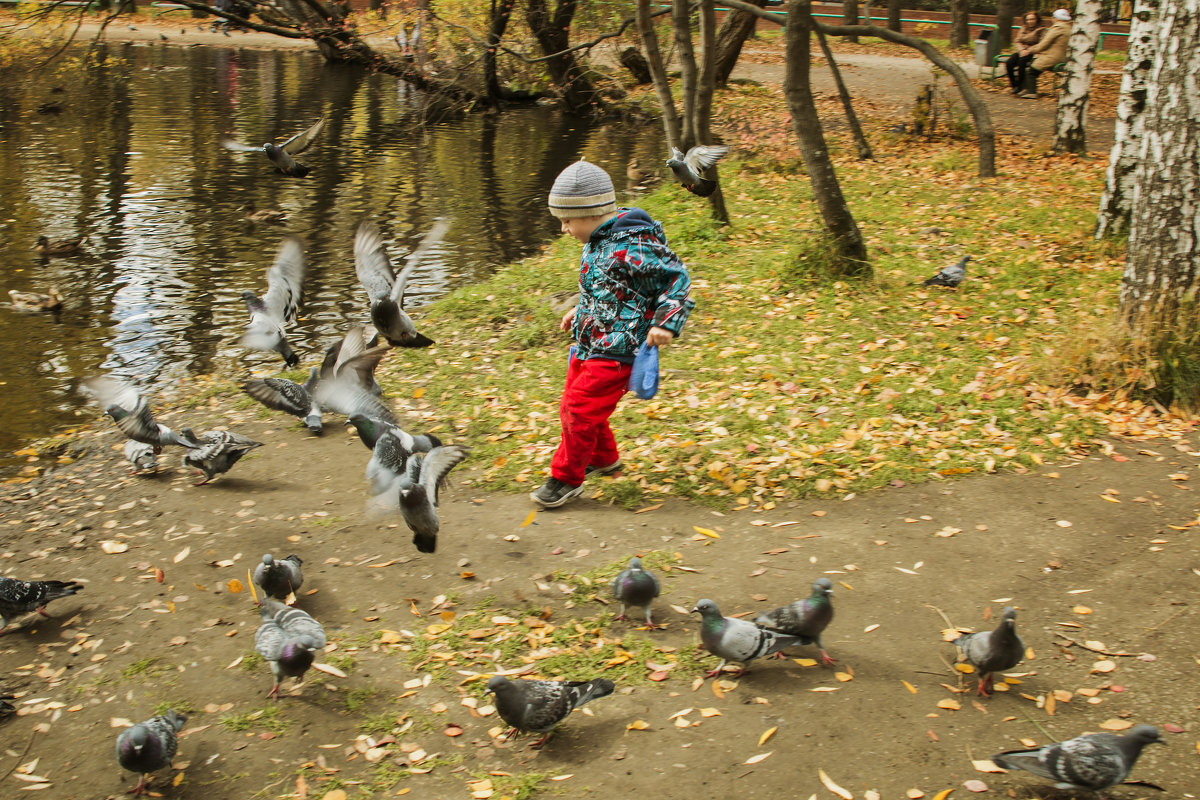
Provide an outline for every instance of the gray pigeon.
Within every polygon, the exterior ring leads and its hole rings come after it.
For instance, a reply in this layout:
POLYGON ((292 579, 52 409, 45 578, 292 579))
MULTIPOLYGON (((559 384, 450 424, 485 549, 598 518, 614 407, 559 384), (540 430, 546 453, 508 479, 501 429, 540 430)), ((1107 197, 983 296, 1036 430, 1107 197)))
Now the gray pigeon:
POLYGON ((345 379, 377 396, 382 395, 382 389, 375 378, 375 370, 390 348, 379 344, 379 335, 372 326, 355 324, 348 329, 342 338, 328 347, 320 369, 320 378, 327 381, 345 379))
POLYGON ((348 418, 358 415, 394 426, 397 421, 393 412, 375 393, 359 384, 358 380, 351 375, 343 374, 331 380, 321 380, 317 385, 314 395, 317 403, 325 411, 343 414, 348 418))
POLYGON ((45 617, 50 617, 44 608, 48 603, 56 599, 74 595, 85 587, 75 581, 25 581, 0 575, 0 634, 6 631, 10 620, 16 617, 35 611, 45 617))
POLYGON ((287 140, 281 145, 266 143, 259 147, 245 145, 228 138, 222 140, 222 145, 228 149, 240 152, 263 152, 283 175, 298 177, 304 177, 310 173, 311 169, 295 160, 294 156, 298 155, 308 149, 324 127, 326 120, 324 116, 311 127, 287 140))
POLYGON ((420 348, 432 345, 433 341, 416 330, 415 324, 403 308, 405 290, 408 279, 428 253, 440 243, 449 227, 449 221, 439 219, 407 258, 406 263, 399 275, 395 275, 378 229, 374 223, 365 221, 360 224, 356 233, 354 249, 357 276, 369 295, 372 320, 376 329, 394 347, 420 348))
POLYGON ((729 152, 729 147, 722 145, 696 145, 688 150, 686 155, 677 148, 672 146, 672 157, 665 162, 670 167, 675 176, 688 191, 698 196, 709 197, 715 190, 717 185, 716 181, 703 178, 701 174, 729 152))
POLYGON ((626 568, 613 579, 612 588, 614 598, 621 602, 621 610, 616 620, 626 620, 626 608, 630 606, 640 607, 644 609, 647 626, 651 629, 655 628, 651 618, 651 603, 661 593, 658 579, 651 573, 645 570, 639 557, 633 557, 626 568))
POLYGON ((318 435, 323 432, 322 411, 315 398, 315 391, 319 378, 318 369, 314 367, 310 371, 309 379, 302 385, 283 378, 270 378, 249 380, 241 385, 241 389, 251 397, 268 408, 285 412, 302 420, 310 432, 318 435))
POLYGON ((495 695, 495 705, 501 719, 517 731, 526 731, 546 734, 532 744, 538 748, 547 740, 552 729, 574 710, 593 700, 611 695, 615 690, 615 685, 611 680, 599 678, 588 681, 511 680, 498 674, 488 680, 487 689, 495 695))
POLYGON ((1004 608, 999 624, 995 630, 964 634, 953 642, 962 650, 962 660, 977 668, 979 675, 977 694, 987 696, 993 682, 993 673, 1013 668, 1024 658, 1025 646, 1015 631, 1016 610, 1010 606, 1004 608))
POLYGON ((154 473, 157 469, 157 460, 154 446, 143 442, 138 442, 131 439, 127 439, 124 446, 124 455, 126 459, 132 466, 135 473, 154 473))
POLYGON ((399 507, 405 523, 413 532, 413 542, 420 553, 432 553, 436 551, 437 539, 440 523, 436 510, 439 489, 446 484, 449 471, 468 456, 469 448, 457 445, 444 445, 435 447, 427 453, 416 452, 409 455, 404 474, 399 483, 399 507))
POLYGON ((177 734, 186 722, 187 717, 169 708, 165 714, 155 717, 126 729, 118 736, 116 747, 117 759, 123 768, 139 774, 139 782, 131 792, 135 797, 146 793, 147 775, 170 765, 177 751, 177 734))
MULTIPOLYGON (((369 413, 356 413, 351 415, 347 422, 355 426, 361 442, 369 449, 374 450, 377 446, 380 438, 387 434, 394 436, 398 445, 406 455, 416 452, 428 452, 434 448, 442 445, 441 440, 434 434, 410 434, 395 424, 394 417, 388 420, 377 417, 369 413)), ((396 470, 402 472, 402 466, 396 470)))
POLYGON ((805 645, 815 643, 819 649, 821 663, 828 665, 836 662, 827 653, 821 641, 821 635, 833 619, 834 613, 832 601, 832 585, 830 580, 822 577, 814 582, 811 595, 807 598, 759 615, 755 623, 760 626, 778 633, 799 637, 805 645))
POLYGON ((300 609, 288 607, 273 599, 264 599, 261 605, 262 623, 255 635, 255 648, 270 664, 274 677, 274 685, 266 697, 278 699, 280 685, 285 677, 301 677, 314 662, 317 652, 323 649, 326 643, 325 633, 319 622, 300 609))
POLYGON ((160 452, 162 447, 169 444, 189 448, 197 446, 194 439, 178 434, 155 420, 144 397, 132 386, 111 377, 101 376, 84 380, 84 388, 97 399, 98 405, 113 419, 117 426, 128 439, 150 445, 156 454, 160 452))
POLYGON ((1025 770, 1055 782, 1056 788, 1098 791, 1123 783, 1146 744, 1165 743, 1155 726, 1141 724, 1133 727, 1125 736, 1106 733, 1087 734, 1068 740, 1030 749, 1007 751, 992 756, 992 762, 1006 770, 1025 770))
POLYGON ((293 554, 277 561, 270 553, 263 555, 261 563, 254 570, 253 581, 269 597, 285 600, 291 594, 298 590, 303 582, 301 565, 303 563, 299 556, 293 554))
POLYGON ((204 473, 205 479, 193 485, 202 485, 208 483, 217 475, 229 471, 236 462, 249 451, 263 444, 240 434, 227 431, 215 430, 208 431, 196 437, 189 428, 183 428, 180 433, 198 443, 183 456, 184 464, 197 469, 204 473))
POLYGON ((739 674, 745 673, 748 663, 753 659, 769 655, 786 648, 805 643, 802 638, 777 633, 741 619, 723 616, 714 602, 709 599, 701 599, 691 611, 701 613, 701 639, 704 647, 711 653, 721 658, 721 663, 714 669, 706 673, 705 677, 713 677, 719 673, 727 661, 736 661, 744 664, 739 674))
POLYGON ((966 271, 966 265, 971 258, 969 255, 961 258, 960 261, 953 265, 945 267, 933 276, 925 280, 923 285, 932 286, 957 287, 965 277, 966 271))
POLYGON ((299 358, 292 350, 286 338, 284 326, 295 322, 299 306, 302 301, 302 288, 306 267, 303 245, 297 237, 287 236, 283 240, 274 262, 267 272, 268 291, 261 298, 249 291, 243 291, 241 296, 250 315, 250 320, 240 342, 243 347, 254 350, 270 350, 280 353, 288 367, 298 366, 299 358))

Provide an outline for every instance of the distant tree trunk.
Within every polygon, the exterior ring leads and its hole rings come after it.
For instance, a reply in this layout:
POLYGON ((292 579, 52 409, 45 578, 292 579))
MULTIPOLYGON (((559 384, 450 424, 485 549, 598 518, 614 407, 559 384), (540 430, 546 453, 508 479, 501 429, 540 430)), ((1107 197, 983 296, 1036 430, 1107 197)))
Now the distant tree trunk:
POLYGON ((1100 14, 1103 9, 1102 0, 1078 0, 1072 32, 1069 41, 1068 59, 1066 66, 1067 73, 1063 88, 1059 94, 1052 150, 1057 153, 1065 152, 1082 153, 1086 152, 1086 120, 1092 73, 1100 32, 1100 14))
MULTIPOLYGON (((715 19, 714 0, 700 0, 700 36, 702 48, 699 80, 696 91, 695 120, 694 128, 698 143, 709 144, 713 143, 711 131, 712 101, 715 85, 716 23, 715 19)), ((718 182, 715 190, 708 198, 713 218, 724 224, 729 224, 729 217, 724 201, 722 189, 719 182, 718 168, 715 164, 705 172, 704 177, 718 182)))
POLYGON ((497 71, 497 48, 504 35, 515 4, 515 0, 491 0, 490 22, 482 61, 486 94, 489 103, 493 108, 499 105, 501 92, 497 71))
MULTIPOLYGON (((857 25, 859 20, 857 0, 843 0, 843 25, 857 25)), ((859 39, 854 35, 846 35, 845 41, 857 43, 859 39)))
POLYGON ((949 43, 951 47, 964 47, 968 45, 970 39, 969 30, 969 0, 951 0, 950 4, 951 16, 951 21, 949 43))
POLYGON ((835 84, 844 109, 860 160, 873 159, 873 154, 871 148, 865 137, 852 105, 852 99, 845 85, 833 54, 829 47, 824 33, 814 25, 819 43, 834 78, 835 84))
POLYGON ((637 26, 646 54, 647 62, 654 84, 661 111, 661 115, 668 147, 677 147, 680 143, 680 124, 654 28, 651 16, 649 0, 637 0, 637 26))
POLYGON ((812 185, 813 194, 842 272, 846 277, 869 277, 871 273, 864 240, 842 192, 829 154, 810 86, 810 40, 812 32, 811 0, 791 0, 785 29, 786 61, 784 91, 804 164, 812 185))
POLYGON ((637 85, 652 83, 653 79, 649 66, 644 56, 635 47, 627 47, 621 51, 618 57, 619 63, 626 68, 637 85))
MULTIPOLYGON (((716 36, 716 49, 714 65, 715 85, 721 88, 726 86, 730 75, 736 64, 745 41, 755 29, 758 21, 757 17, 747 12, 739 10, 731 10, 726 16, 716 36)), ((761 8, 765 6, 767 0, 748 0, 754 5, 761 8)))
POLYGON ((686 151, 697 143, 695 124, 696 85, 698 78, 690 26, 690 0, 672 0, 672 9, 671 16, 677 55, 680 66, 680 87, 682 98, 682 126, 680 134, 680 149, 686 151))
POLYGON ((526 0, 526 20, 530 30, 547 59, 545 63, 553 81, 561 93, 565 107, 573 113, 587 113, 595 110, 599 101, 597 91, 572 52, 565 52, 570 46, 569 40, 570 28, 577 5, 577 0, 558 0, 553 16, 549 13, 545 0, 526 0))
POLYGON ((996 7, 996 35, 998 39, 998 52, 1007 52, 1012 45, 1012 30, 1013 20, 1019 12, 1023 0, 997 0, 996 7))
POLYGON ((1144 127, 1144 115, 1148 83, 1155 56, 1155 32, 1159 0, 1137 0, 1133 12, 1128 42, 1129 50, 1123 74, 1120 93, 1116 111, 1115 142, 1111 151, 1105 186, 1101 199, 1095 235, 1097 239, 1123 234, 1129 227, 1135 171, 1138 165, 1144 127))
POLYGON ((1200 262, 1197 258, 1196 220, 1200 218, 1200 124, 1200 90, 1195 79, 1200 72, 1200 10, 1194 0, 1161 0, 1155 47, 1157 55, 1147 88, 1144 136, 1134 186, 1127 261, 1120 292, 1120 310, 1134 345, 1142 344, 1156 365, 1156 391, 1162 397, 1196 406, 1198 363, 1196 342, 1200 335, 1197 310, 1200 291, 1200 262))
POLYGON ((903 7, 902 0, 888 0, 887 5, 887 12, 888 16, 886 28, 895 32, 901 32, 902 24, 902 11, 903 7))

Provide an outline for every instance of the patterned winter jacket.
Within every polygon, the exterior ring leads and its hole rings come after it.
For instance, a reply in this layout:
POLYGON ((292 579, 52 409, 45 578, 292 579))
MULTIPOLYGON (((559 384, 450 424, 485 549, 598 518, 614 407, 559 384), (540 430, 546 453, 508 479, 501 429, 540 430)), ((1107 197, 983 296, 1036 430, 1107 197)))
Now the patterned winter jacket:
POLYGON ((620 208, 616 217, 597 228, 583 248, 580 265, 580 295, 573 326, 577 358, 601 357, 629 363, 653 326, 661 327, 678 336, 695 302, 689 297, 690 281, 685 264, 669 249, 662 226, 640 208, 620 208))

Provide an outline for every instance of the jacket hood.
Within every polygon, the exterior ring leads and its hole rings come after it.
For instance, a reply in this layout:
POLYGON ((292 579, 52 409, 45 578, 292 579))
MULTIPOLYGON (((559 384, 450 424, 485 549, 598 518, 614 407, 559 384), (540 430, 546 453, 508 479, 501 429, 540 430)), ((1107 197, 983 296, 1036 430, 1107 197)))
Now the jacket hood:
POLYGON ((592 236, 593 239, 607 230, 608 234, 616 238, 621 238, 635 234, 650 234, 665 243, 662 224, 652 219, 646 211, 636 208, 618 208, 618 216, 604 225, 600 226, 592 236))

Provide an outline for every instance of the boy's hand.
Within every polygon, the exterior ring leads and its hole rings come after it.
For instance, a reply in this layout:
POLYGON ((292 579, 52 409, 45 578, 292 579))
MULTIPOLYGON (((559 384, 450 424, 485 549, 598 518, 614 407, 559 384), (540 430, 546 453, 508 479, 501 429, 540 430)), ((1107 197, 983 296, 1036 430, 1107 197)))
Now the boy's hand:
POLYGON ((652 326, 649 330, 646 340, 648 346, 660 347, 669 344, 674 338, 673 334, 669 331, 660 327, 652 326))
POLYGON ((569 332, 572 327, 574 318, 578 307, 572 307, 569 311, 564 314, 560 322, 560 329, 569 332))

